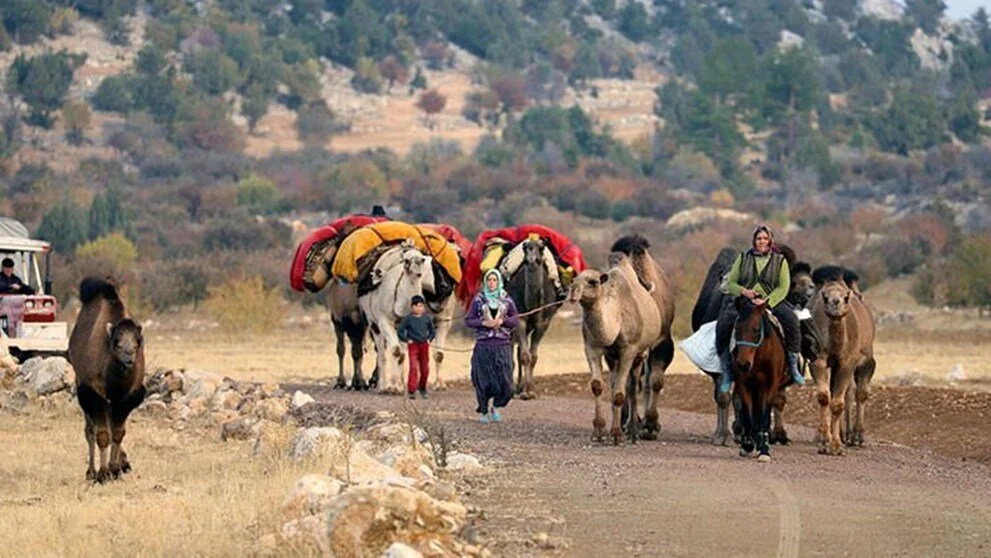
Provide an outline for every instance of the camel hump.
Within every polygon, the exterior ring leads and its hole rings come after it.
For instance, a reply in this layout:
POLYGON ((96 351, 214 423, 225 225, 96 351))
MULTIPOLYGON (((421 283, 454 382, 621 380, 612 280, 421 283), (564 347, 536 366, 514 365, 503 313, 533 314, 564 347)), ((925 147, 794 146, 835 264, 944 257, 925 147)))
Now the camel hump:
POLYGON ((121 302, 116 286, 107 280, 93 277, 87 277, 80 283, 80 299, 83 305, 89 304, 98 298, 102 298, 111 302, 121 302))
POLYGON ((611 247, 611 251, 623 253, 629 256, 640 255, 646 254, 650 247, 649 241, 644 236, 637 234, 620 237, 611 247))

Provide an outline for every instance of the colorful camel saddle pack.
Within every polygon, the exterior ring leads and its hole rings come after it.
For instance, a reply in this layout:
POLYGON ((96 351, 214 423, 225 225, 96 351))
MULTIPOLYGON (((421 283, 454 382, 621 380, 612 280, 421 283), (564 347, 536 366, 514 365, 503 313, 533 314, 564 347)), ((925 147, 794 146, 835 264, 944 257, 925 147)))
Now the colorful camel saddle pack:
POLYGON ((425 255, 431 256, 435 280, 435 293, 425 293, 427 301, 445 299, 454 289, 461 277, 461 264, 463 256, 470 249, 471 243, 453 226, 442 224, 412 225, 375 216, 351 215, 334 221, 310 233, 297 247, 290 273, 290 286, 297 291, 319 292, 332 277, 345 282, 359 284, 359 294, 365 294, 377 286, 371 279, 372 271, 387 252, 402 253, 394 249, 406 241, 425 255))
POLYGON ((491 269, 498 269, 506 279, 512 276, 524 262, 523 244, 528 240, 540 239, 544 242, 543 258, 549 277, 554 281, 556 286, 568 287, 575 276, 588 268, 581 249, 567 237, 557 231, 541 225, 522 225, 518 226, 486 231, 481 234, 472 246, 465 260, 464 278, 458 286, 457 296, 467 309, 480 288, 482 276, 491 269))

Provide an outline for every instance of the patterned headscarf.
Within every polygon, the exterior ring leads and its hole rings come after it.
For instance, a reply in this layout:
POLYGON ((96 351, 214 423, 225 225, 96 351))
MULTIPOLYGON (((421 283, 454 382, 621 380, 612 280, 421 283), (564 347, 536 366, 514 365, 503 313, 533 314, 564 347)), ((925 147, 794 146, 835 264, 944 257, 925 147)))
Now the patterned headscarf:
POLYGON ((508 296, 503 287, 503 278, 500 272, 496 269, 490 269, 483 277, 482 293, 486 301, 489 308, 495 310, 499 308, 500 302, 503 297, 508 296), (495 290, 490 290, 488 284, 488 278, 493 275, 497 278, 498 284, 495 290))

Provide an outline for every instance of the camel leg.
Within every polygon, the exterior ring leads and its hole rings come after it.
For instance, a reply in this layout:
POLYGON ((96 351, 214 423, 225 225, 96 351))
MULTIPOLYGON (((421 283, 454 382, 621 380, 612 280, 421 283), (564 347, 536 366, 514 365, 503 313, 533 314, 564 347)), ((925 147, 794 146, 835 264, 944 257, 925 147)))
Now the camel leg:
POLYGON ((89 416, 84 414, 85 420, 84 434, 88 445, 88 468, 86 472, 86 480, 96 480, 95 456, 96 442, 95 425, 93 421, 89 416))
MULTIPOLYGON (((363 377, 363 371, 359 368, 354 368, 354 374, 352 378, 352 385, 356 390, 379 389, 381 381, 380 375, 382 368, 382 358, 383 354, 379 339, 377 324, 373 324, 369 326, 368 335, 371 339, 372 345, 376 352, 375 366, 369 379, 366 383, 363 377)), ((364 343, 364 338, 361 342, 364 343)))
POLYGON ((530 363, 530 345, 529 347, 530 327, 528 320, 519 326, 514 334, 517 342, 517 380, 514 392, 517 396, 521 396, 524 391, 526 371, 530 363))
POLYGON ((601 349, 589 347, 586 343, 584 350, 591 374, 590 387, 594 398, 595 406, 595 413, 593 423, 593 440, 599 442, 603 442, 605 434, 605 420, 603 416, 603 399, 604 385, 602 375, 602 364, 603 352, 601 349))
POLYGON ((524 381, 521 399, 526 400, 534 399, 536 395, 534 388, 534 374, 538 359, 538 354, 539 346, 549 327, 549 322, 538 322, 531 334, 529 342, 528 360, 524 372, 524 381))
POLYGON ((846 396, 853 379, 853 370, 846 368, 840 368, 834 379, 834 389, 831 394, 830 407, 832 422, 832 426, 830 434, 830 453, 834 455, 844 455, 845 452, 841 436, 840 428, 842 416, 846 406, 846 396))
POLYGON ((636 359, 632 365, 626 381, 625 396, 625 403, 621 411, 621 418, 622 424, 631 442, 635 445, 641 433, 641 425, 642 421, 638 404, 640 396, 640 378, 646 365, 641 359, 636 359))
POLYGON ((452 325, 451 317, 444 317, 436 321, 436 327, 435 344, 440 348, 433 350, 434 368, 431 372, 433 376, 432 389, 439 391, 445 390, 446 386, 441 373, 442 366, 445 356, 443 349, 446 345, 448 335, 452 325))
POLYGON ((774 422, 774 428, 770 435, 770 443, 773 444, 777 443, 782 445, 786 445, 790 444, 790 440, 787 434, 784 423, 783 415, 783 411, 787 401, 786 388, 781 388, 775 397, 772 407, 772 411, 774 422))
POLYGON ((611 434, 613 438, 614 445, 618 445, 623 441, 622 422, 622 409, 626 402, 628 394, 626 393, 627 383, 634 363, 635 355, 629 355, 627 350, 619 355, 616 372, 612 375, 614 380, 613 389, 613 418, 611 430, 611 434))
POLYGON ((870 383, 876 367, 876 362, 872 357, 869 361, 857 369, 855 373, 856 391, 856 417, 853 429, 853 445, 862 447, 865 443, 864 432, 864 421, 866 409, 866 404, 869 397, 870 383))
POLYGON ((130 470, 130 465, 121 446, 126 430, 125 426, 129 414, 142 403, 147 392, 144 386, 137 388, 120 401, 113 404, 110 410, 110 430, 112 441, 108 470, 113 479, 119 478, 121 474, 130 470))
POLYGON ((349 335, 349 339, 351 347, 352 369, 352 389, 359 389, 364 390, 368 388, 368 384, 364 380, 362 371, 364 351, 364 340, 367 333, 365 330, 356 330, 353 334, 349 335))
POLYGON ((841 442, 846 446, 853 446, 852 438, 853 434, 853 414, 855 411, 854 391, 854 386, 851 385, 844 398, 845 404, 842 419, 840 423, 841 431, 841 442))
POLYGON ((647 363, 646 387, 647 393, 645 416, 645 425, 643 435, 644 439, 656 440, 661 429, 658 410, 660 397, 664 386, 666 370, 674 356, 674 345, 671 339, 667 338, 651 351, 647 363))
POLYGON ((820 407, 820 422, 818 431, 819 449, 819 454, 828 454, 831 428, 830 413, 831 394, 830 390, 831 378, 831 371, 824 359, 820 358, 813 363, 812 372, 814 380, 815 378, 817 399, 820 407))
POLYGON ((337 381, 333 389, 345 389, 347 385, 344 368, 344 362, 346 351, 345 340, 346 334, 345 329, 341 323, 335 320, 333 325, 336 341, 336 352, 338 359, 338 368, 339 372, 337 381))

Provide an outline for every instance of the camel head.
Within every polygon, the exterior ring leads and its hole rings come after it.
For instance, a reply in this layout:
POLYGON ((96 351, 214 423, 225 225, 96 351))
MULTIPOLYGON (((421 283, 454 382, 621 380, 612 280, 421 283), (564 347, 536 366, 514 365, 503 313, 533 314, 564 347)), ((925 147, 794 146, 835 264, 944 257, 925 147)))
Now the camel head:
POLYGON ((810 265, 804 262, 796 262, 795 266, 791 270, 791 283, 789 299, 799 302, 801 306, 805 307, 815 294, 816 287, 811 274, 812 270, 810 265))
POLYGON ((115 324, 107 323, 106 328, 109 340, 111 353, 113 357, 127 368, 131 368, 136 361, 143 342, 143 334, 141 326, 129 318, 123 318, 115 324))
POLYGON ((604 273, 593 270, 587 270, 580 273, 573 281, 569 290, 568 300, 572 303, 578 303, 584 305, 588 305, 593 303, 601 297, 603 288, 610 278, 608 273, 604 273))
POLYGON ((405 251, 402 255, 404 274, 411 279, 411 283, 432 292, 434 287, 432 268, 431 265, 433 259, 419 252, 416 248, 412 248, 405 251))
POLYGON ((821 296, 825 314, 832 320, 841 320, 849 311, 849 304, 852 291, 845 284, 840 281, 832 281, 825 284, 819 292, 819 296, 821 296))
POLYGON ((529 266, 532 268, 540 268, 544 265, 543 252, 545 245, 542 239, 537 238, 525 241, 523 245, 524 259, 524 265, 529 266))

